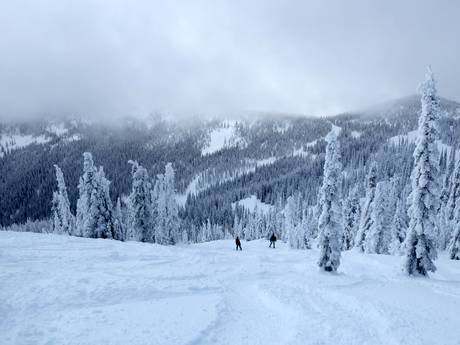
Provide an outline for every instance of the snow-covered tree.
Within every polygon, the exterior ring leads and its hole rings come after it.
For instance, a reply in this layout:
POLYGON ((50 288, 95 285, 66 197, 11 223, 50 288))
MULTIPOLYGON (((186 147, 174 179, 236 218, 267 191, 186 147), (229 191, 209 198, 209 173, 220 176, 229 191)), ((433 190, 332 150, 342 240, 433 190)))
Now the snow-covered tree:
POLYGON ((114 223, 115 227, 114 234, 114 239, 125 241, 126 239, 126 226, 125 226, 123 213, 121 205, 121 200, 119 197, 117 200, 116 206, 114 210, 114 223))
POLYGON ((70 204, 68 196, 67 189, 62 171, 57 165, 54 165, 56 172, 56 176, 58 188, 56 192, 53 193, 52 209, 53 215, 53 232, 60 234, 69 234, 74 235, 74 230, 75 220, 70 210, 70 204))
POLYGON ((325 271, 336 271, 340 264, 342 231, 341 226, 341 213, 338 205, 339 195, 338 189, 341 175, 340 148, 336 133, 331 131, 326 138, 327 143, 324 167, 323 183, 320 191, 319 202, 320 215, 318 223, 320 257, 318 263, 319 267, 325 271))
POLYGON ((109 190, 110 182, 106 179, 104 170, 101 166, 97 172, 95 181, 96 183, 91 195, 90 206, 90 228, 92 232, 89 237, 98 238, 105 238, 110 239, 114 238, 115 227, 113 213, 113 207, 109 190))
POLYGON ((394 216, 392 221, 391 234, 391 242, 390 249, 391 253, 396 254, 400 254, 403 248, 402 249, 406 235, 406 232, 408 227, 407 216, 404 200, 402 199, 398 199, 396 208, 394 216))
POLYGON ((78 187, 79 191, 79 198, 77 202, 76 227, 76 234, 79 236, 90 237, 92 233, 92 229, 90 227, 91 220, 90 213, 90 203, 93 190, 97 184, 96 180, 97 170, 93 163, 92 153, 86 152, 82 154, 84 158, 83 167, 83 175, 80 179, 78 187))
POLYGON ((441 209, 441 213, 444 217, 444 223, 440 222, 444 227, 442 234, 445 238, 443 239, 447 242, 450 241, 452 234, 456 225, 455 218, 455 211, 458 205, 460 205, 460 159, 455 163, 455 168, 451 176, 450 185, 449 195, 445 204, 444 209, 441 209))
POLYGON ((160 244, 175 244, 180 237, 180 221, 178 213, 178 207, 176 197, 175 184, 175 174, 171 163, 168 163, 165 168, 165 175, 159 175, 156 184, 154 194, 156 214, 156 231, 155 229, 156 242, 160 244))
POLYGON ((289 244, 291 248, 297 248, 297 235, 296 231, 297 225, 297 207, 295 198, 293 196, 289 196, 286 203, 285 212, 285 217, 284 228, 286 236, 286 239, 289 244))
POLYGON ((128 239, 146 242, 155 242, 155 235, 152 216, 151 193, 151 185, 147 170, 135 161, 128 161, 132 166, 132 186, 131 193, 128 198, 128 239))
POLYGON ((391 235, 388 226, 388 220, 386 216, 386 212, 388 204, 387 195, 389 186, 385 180, 377 183, 375 194, 374 204, 372 210, 371 218, 372 218, 370 229, 366 237, 365 249, 367 253, 384 254, 388 254, 390 245, 391 235))
POLYGON ((453 221, 455 223, 454 230, 449 247, 449 255, 450 259, 455 260, 460 260, 460 203, 456 208, 453 221))
POLYGON ((342 248, 344 250, 349 250, 354 246, 354 242, 358 228, 359 224, 360 210, 360 204, 359 199, 358 192, 357 188, 353 188, 349 195, 343 204, 343 225, 342 248))
POLYGON ((433 238, 436 231, 436 214, 439 209, 438 172, 438 153, 436 141, 438 134, 436 124, 439 117, 439 98, 437 94, 433 73, 429 70, 420 88, 422 96, 421 100, 422 108, 419 120, 418 136, 414 153, 414 167, 411 175, 412 189, 410 196, 409 219, 409 226, 405 244, 406 248, 406 255, 405 270, 410 275, 417 274, 426 276, 429 271, 435 272, 436 268, 433 261, 437 258, 437 254, 433 238))
POLYGON ((377 183, 377 166, 375 162, 372 162, 368 173, 367 178, 366 194, 364 203, 362 208, 360 220, 359 227, 355 240, 355 247, 359 248, 362 252, 365 250, 366 237, 372 225, 372 218, 373 206, 375 195, 375 191, 377 183))
POLYGON ((112 205, 109 193, 109 187, 110 183, 105 177, 104 171, 101 167, 98 171, 94 165, 91 153, 86 152, 83 154, 84 158, 83 176, 80 178, 79 189, 79 198, 77 202, 77 234, 84 237, 95 238, 113 238, 114 232, 114 223, 112 205))

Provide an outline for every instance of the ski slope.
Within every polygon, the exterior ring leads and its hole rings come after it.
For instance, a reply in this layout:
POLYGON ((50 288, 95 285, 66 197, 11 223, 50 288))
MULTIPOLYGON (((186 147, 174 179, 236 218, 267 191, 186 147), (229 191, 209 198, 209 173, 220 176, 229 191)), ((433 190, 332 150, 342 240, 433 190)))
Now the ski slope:
POLYGON ((233 344, 267 345, 304 344, 417 344, 458 344, 460 340, 460 262, 453 262, 442 256, 437 262, 439 271, 429 279, 406 277, 400 270, 401 257, 366 255, 353 252, 344 253, 338 275, 320 273, 316 267, 317 251, 294 251, 279 243, 276 249, 269 249, 265 241, 243 242, 243 252, 235 252, 232 241, 220 241, 186 246, 165 247, 149 244, 86 239, 62 236, 26 233, 0 232, 0 344, 168 344, 233 344))

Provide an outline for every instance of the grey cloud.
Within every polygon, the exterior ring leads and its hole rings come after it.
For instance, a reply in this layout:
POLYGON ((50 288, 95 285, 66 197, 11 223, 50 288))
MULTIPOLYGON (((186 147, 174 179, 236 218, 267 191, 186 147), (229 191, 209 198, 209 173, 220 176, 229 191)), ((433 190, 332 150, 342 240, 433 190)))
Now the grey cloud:
POLYGON ((224 114, 257 111, 290 112, 321 115, 362 108, 390 99, 414 93, 418 83, 423 77, 426 65, 431 64, 437 76, 441 95, 459 100, 460 91, 458 58, 460 51, 458 43, 460 3, 453 1, 366 1, 362 0, 342 1, 124 1, 25 1, 17 0, 0 2, 0 118, 21 116, 38 117, 47 114, 79 115, 110 118, 125 115, 143 115, 155 112, 166 112, 174 114, 224 114))

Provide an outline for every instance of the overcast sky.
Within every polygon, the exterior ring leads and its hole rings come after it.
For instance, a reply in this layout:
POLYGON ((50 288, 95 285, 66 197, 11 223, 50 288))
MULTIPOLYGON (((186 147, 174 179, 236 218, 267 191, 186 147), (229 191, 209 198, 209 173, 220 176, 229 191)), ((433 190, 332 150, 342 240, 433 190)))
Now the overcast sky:
POLYGON ((426 66, 430 63, 436 75, 440 92, 445 97, 460 100, 460 0, 421 0, 379 0, 229 1, 161 1, 11 0, 2 0, 0 4, 0 118, 15 116, 70 115, 99 116, 143 115, 153 112, 165 112, 175 114, 225 114, 266 111, 323 115, 362 108, 413 93, 424 76, 426 66))

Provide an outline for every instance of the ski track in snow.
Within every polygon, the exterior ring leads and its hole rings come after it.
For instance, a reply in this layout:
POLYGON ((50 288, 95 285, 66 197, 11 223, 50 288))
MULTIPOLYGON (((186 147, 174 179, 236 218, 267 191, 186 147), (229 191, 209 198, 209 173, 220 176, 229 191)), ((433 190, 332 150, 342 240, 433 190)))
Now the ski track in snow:
POLYGON ((437 261, 438 271, 429 279, 406 277, 401 270, 401 258, 382 255, 366 255, 352 251, 343 253, 341 266, 337 274, 320 273, 316 265, 318 250, 299 251, 291 250, 279 242, 276 249, 269 249, 266 241, 243 242, 243 252, 235 252, 232 241, 219 241, 201 244, 166 247, 141 243, 86 239, 53 235, 0 232, 0 344, 182 344, 186 345, 211 344, 407 344, 459 344, 460 331, 458 327, 460 304, 460 263, 448 260, 444 255, 437 261))

